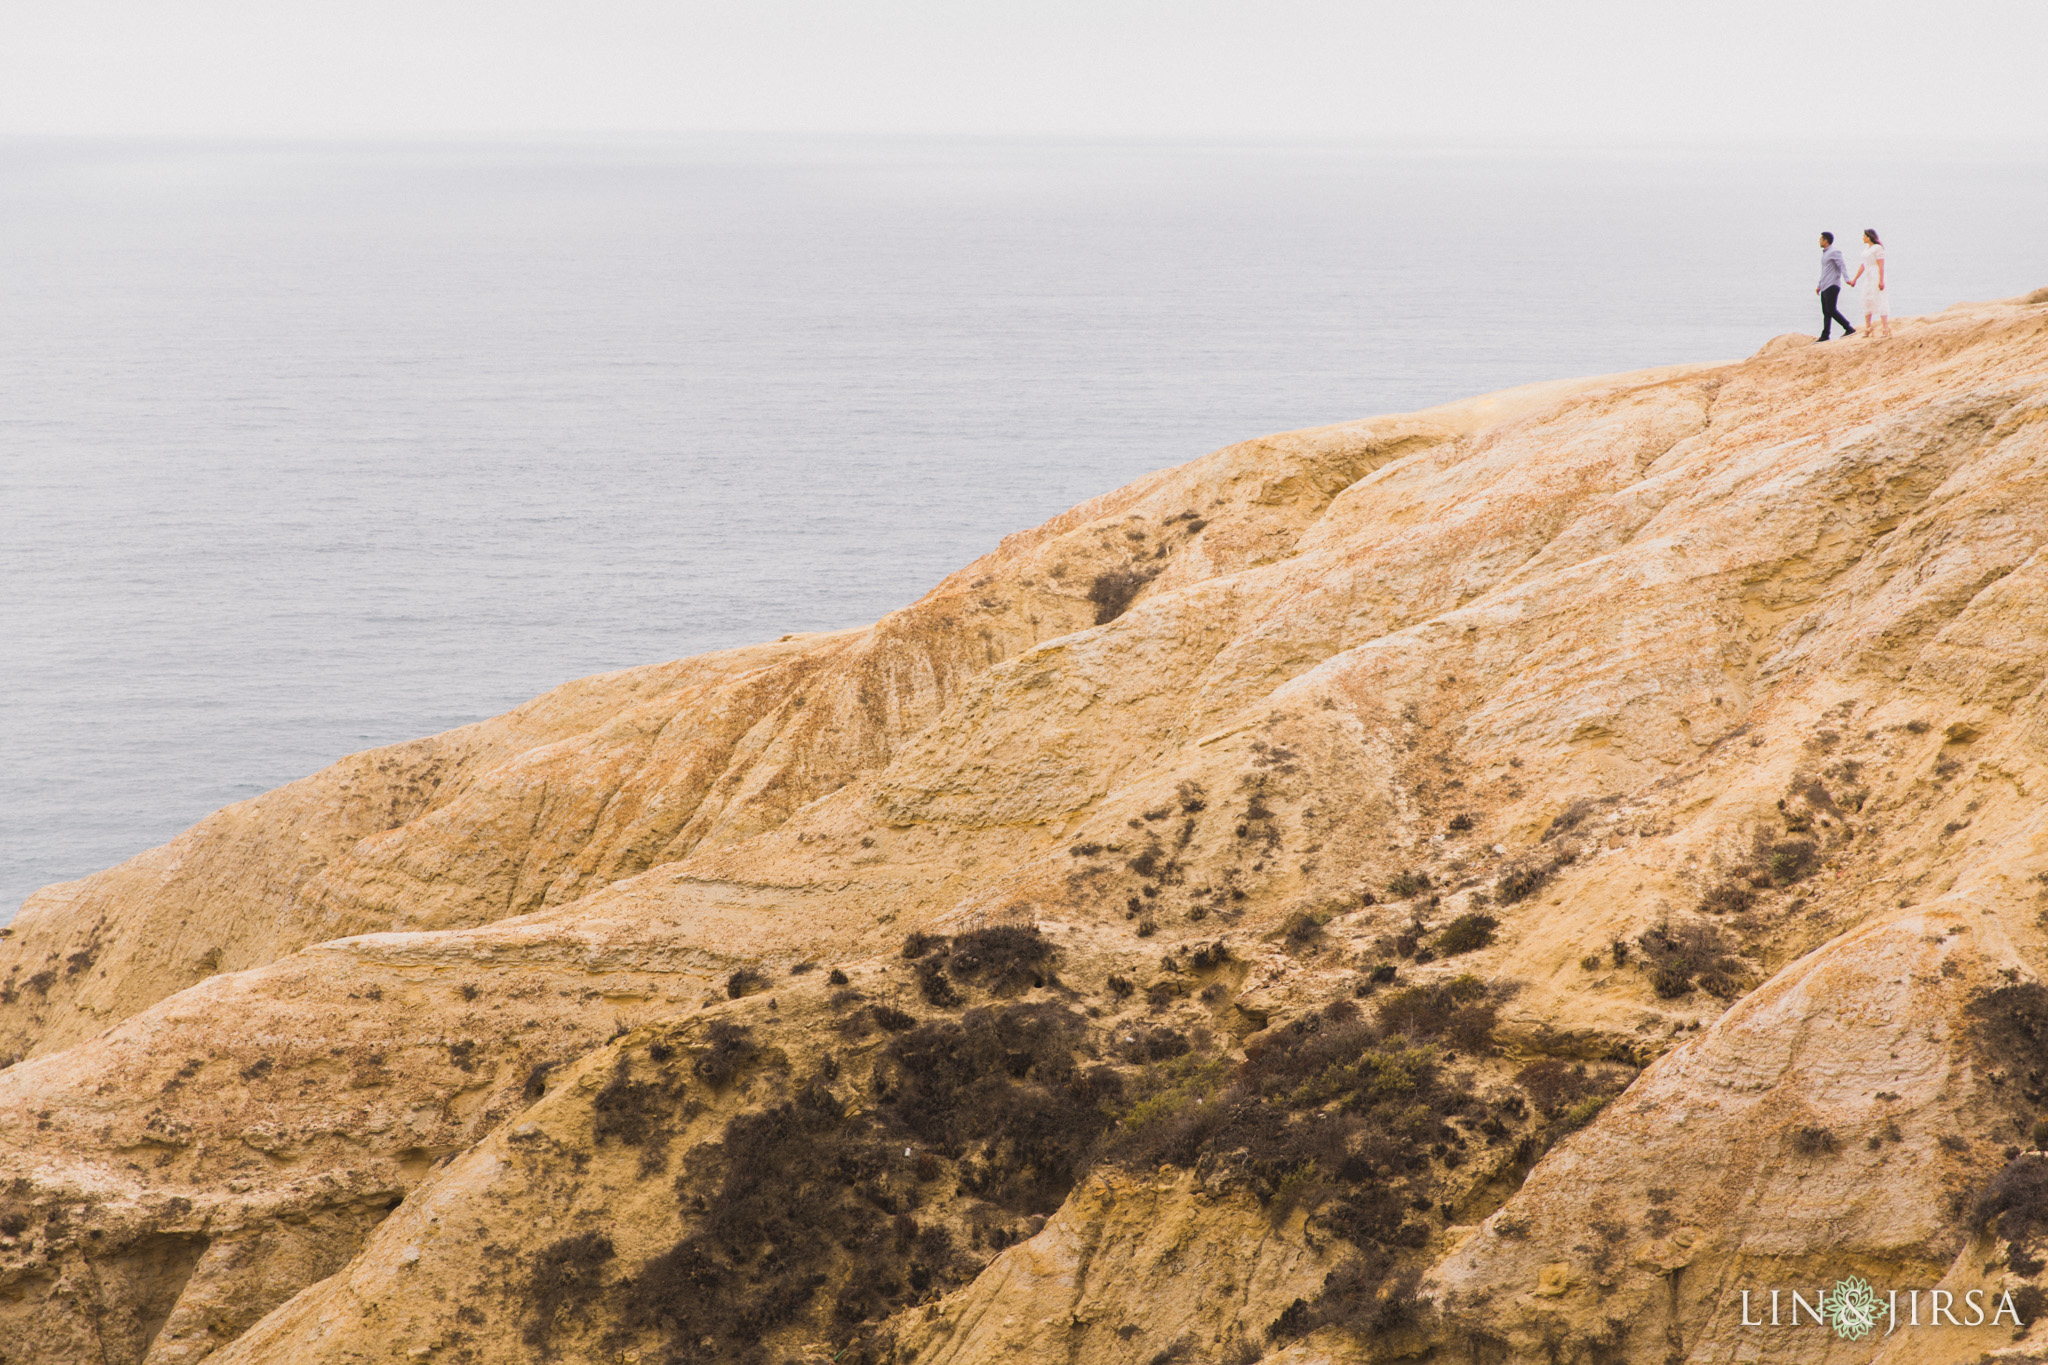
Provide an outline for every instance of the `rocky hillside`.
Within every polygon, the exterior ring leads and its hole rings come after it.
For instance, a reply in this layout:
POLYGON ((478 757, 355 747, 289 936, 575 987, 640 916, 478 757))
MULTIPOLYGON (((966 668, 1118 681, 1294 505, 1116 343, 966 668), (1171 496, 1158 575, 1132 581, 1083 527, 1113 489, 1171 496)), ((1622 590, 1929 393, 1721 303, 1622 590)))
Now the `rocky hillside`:
POLYGON ((1772 343, 1752 359, 1553 384, 1237 445, 1092 501, 1003 545, 879 624, 587 679, 466 730, 362 755, 206 820, 160 850, 34 897, 0 942, 0 1360, 55 1362, 995 1361, 1951 1362, 2048 1355, 2048 292, 1902 322, 1892 342, 1772 343))

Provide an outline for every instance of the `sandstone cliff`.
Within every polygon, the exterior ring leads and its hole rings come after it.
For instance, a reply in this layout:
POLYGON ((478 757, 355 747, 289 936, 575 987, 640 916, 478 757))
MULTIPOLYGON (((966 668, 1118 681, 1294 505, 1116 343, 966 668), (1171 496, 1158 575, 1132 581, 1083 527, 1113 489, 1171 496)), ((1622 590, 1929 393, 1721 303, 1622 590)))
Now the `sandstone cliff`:
POLYGON ((1772 344, 1750 360, 1537 386, 1428 411, 1255 440, 1147 478, 1020 535, 879 624, 583 680, 483 725, 365 755, 212 817, 157 851, 33 897, 0 946, 0 1359, 49 1361, 1004 1360, 1965 1361, 2047 1355, 2048 912, 2048 297, 1905 320, 1891 343, 1772 344), (1753 1319, 1773 1289, 1814 1296, 1846 1277, 2012 1305, 2026 1318, 1855 1335, 1753 1319))

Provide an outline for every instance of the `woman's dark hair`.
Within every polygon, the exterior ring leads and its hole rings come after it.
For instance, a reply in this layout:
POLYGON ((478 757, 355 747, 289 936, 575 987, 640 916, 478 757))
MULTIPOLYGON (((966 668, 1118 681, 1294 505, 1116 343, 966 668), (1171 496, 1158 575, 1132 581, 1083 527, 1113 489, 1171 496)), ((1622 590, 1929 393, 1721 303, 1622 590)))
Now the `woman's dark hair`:
POLYGON ((1871 243, 1881 245, 1881 240, 1875 229, 1865 228, 1864 235, 1871 243))

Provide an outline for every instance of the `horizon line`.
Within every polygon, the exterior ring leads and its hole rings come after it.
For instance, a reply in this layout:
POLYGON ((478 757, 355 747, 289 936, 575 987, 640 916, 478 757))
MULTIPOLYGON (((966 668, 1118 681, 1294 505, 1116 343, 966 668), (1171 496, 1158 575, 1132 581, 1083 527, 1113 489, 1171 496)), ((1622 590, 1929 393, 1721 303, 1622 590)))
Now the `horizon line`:
MULTIPOLYGON (((726 140, 932 143, 1199 146, 1480 151, 1492 150, 1615 151, 1809 150, 1812 140, 1807 133, 1618 135, 1585 133, 1255 132, 1212 131, 835 129, 829 128, 590 128, 433 128, 288 130, 276 131, 33 130, 0 128, 0 144, 57 143, 115 143, 153 145, 334 145, 359 144, 624 143, 641 144, 726 140)), ((2048 152, 2048 136, 1969 134, 1887 138, 1890 147, 1908 151, 2048 152)))

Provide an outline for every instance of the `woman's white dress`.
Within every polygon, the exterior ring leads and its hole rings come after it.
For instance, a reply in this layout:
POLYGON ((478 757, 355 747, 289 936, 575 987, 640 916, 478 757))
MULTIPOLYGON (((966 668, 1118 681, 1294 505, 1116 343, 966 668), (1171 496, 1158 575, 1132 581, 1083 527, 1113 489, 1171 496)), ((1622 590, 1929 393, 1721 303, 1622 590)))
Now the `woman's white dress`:
POLYGON ((1884 248, 1880 245, 1865 245, 1862 254, 1862 277, 1859 284, 1862 293, 1865 314, 1874 317, 1888 317, 1888 290, 1879 287, 1881 264, 1885 258, 1884 248))

